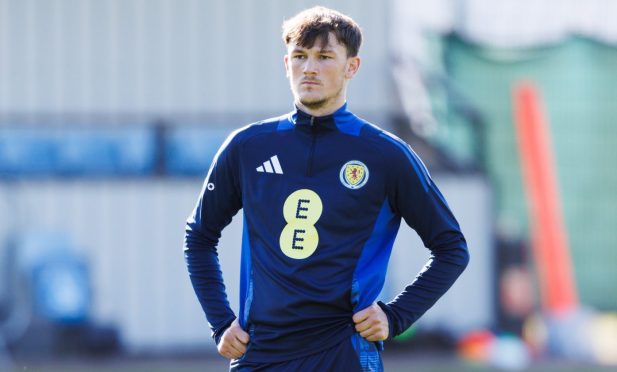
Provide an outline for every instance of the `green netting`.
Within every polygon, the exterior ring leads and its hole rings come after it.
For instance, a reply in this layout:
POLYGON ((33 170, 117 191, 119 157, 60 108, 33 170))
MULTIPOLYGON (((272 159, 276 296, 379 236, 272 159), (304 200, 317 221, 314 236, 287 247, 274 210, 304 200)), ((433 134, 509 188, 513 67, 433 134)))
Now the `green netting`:
POLYGON ((587 40, 572 39, 558 46, 542 49, 512 52, 489 50, 470 45, 456 38, 446 40, 445 57, 447 71, 456 84, 483 113, 487 120, 487 167, 496 187, 497 212, 500 219, 515 221, 524 233, 528 222, 513 122, 511 91, 515 83, 521 80, 533 80, 540 90, 550 124, 561 197, 580 297, 583 303, 602 309, 617 310, 617 150, 617 49, 587 40))

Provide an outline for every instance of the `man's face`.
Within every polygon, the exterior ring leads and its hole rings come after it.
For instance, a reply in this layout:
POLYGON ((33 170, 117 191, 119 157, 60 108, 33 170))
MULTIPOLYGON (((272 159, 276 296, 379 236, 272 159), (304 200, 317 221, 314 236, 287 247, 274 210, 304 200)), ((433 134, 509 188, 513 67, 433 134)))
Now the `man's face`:
POLYGON ((338 41, 331 32, 326 43, 318 39, 310 49, 291 43, 287 47, 287 53, 284 58, 287 76, 296 102, 312 110, 337 108, 345 101, 345 90, 347 81, 355 75, 360 63, 359 57, 348 57, 346 47, 338 41))

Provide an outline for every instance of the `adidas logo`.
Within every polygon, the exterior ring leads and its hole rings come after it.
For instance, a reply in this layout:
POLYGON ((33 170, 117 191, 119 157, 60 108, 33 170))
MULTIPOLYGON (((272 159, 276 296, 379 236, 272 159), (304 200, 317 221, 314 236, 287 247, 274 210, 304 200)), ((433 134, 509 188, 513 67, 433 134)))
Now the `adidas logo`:
POLYGON ((257 172, 274 173, 279 174, 283 174, 283 170, 282 169, 279 161, 277 155, 273 155, 270 159, 266 161, 260 166, 256 168, 257 172))

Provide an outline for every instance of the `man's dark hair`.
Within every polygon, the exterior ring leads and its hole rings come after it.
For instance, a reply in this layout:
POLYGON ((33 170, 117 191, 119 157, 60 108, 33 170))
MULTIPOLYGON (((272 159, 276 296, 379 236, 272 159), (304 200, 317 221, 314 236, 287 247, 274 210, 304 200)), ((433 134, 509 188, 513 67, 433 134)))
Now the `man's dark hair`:
POLYGON ((328 40, 328 36, 331 31, 334 34, 338 42, 342 44, 347 48, 347 57, 354 57, 358 55, 359 50, 362 40, 362 33, 360 28, 354 20, 347 16, 337 11, 323 7, 318 6, 303 11, 294 16, 283 23, 283 42, 287 45, 292 42, 305 48, 312 48, 318 39, 321 44, 326 44, 328 40))

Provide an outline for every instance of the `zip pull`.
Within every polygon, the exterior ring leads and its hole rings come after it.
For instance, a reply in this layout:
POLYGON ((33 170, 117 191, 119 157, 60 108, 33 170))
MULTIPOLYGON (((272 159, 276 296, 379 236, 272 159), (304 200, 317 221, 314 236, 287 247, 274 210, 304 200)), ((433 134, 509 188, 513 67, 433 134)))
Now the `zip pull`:
POLYGON ((314 125, 314 121, 315 117, 313 116, 311 116, 310 125, 312 128, 314 125))

